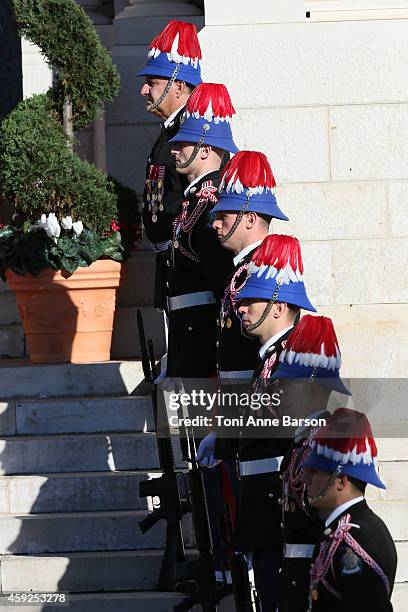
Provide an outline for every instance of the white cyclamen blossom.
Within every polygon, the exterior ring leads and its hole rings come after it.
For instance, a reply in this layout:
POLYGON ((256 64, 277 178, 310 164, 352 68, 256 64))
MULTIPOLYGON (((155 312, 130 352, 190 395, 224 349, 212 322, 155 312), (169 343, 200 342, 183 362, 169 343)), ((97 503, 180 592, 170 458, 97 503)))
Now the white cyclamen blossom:
POLYGON ((79 235, 82 233, 83 229, 83 225, 82 221, 77 221, 72 224, 72 228, 77 235, 79 235))
POLYGON ((45 232, 46 231, 48 236, 53 238, 57 238, 59 237, 61 232, 61 228, 59 223, 56 217, 55 213, 50 213, 48 217, 47 224, 45 228, 45 232))
POLYGON ((64 230, 68 230, 72 229, 73 223, 72 218, 71 216, 67 216, 61 220, 61 225, 64 230))
POLYGON ((61 228, 55 214, 51 212, 47 218, 46 214, 41 214, 41 219, 37 221, 37 225, 44 229, 49 237, 55 238, 59 237, 61 232, 61 228))

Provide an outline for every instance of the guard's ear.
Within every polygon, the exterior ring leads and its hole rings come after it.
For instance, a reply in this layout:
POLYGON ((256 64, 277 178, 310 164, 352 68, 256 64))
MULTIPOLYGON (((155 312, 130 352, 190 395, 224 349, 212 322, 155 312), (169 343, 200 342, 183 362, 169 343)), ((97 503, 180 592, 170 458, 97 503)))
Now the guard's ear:
POLYGON ((190 89, 186 84, 184 81, 180 81, 176 80, 174 84, 176 95, 178 94, 179 97, 184 94, 188 94, 190 93, 190 89))
POLYGON ((257 219, 257 217, 256 213, 252 212, 248 212, 245 216, 245 221, 246 227, 247 229, 251 229, 256 223, 257 219))
POLYGON ((342 474, 340 474, 336 479, 337 488, 339 491, 343 490, 349 481, 346 475, 342 474))
POLYGON ((205 144, 201 146, 200 151, 200 155, 201 159, 206 159, 210 156, 212 149, 213 148, 209 145, 205 145, 205 144))

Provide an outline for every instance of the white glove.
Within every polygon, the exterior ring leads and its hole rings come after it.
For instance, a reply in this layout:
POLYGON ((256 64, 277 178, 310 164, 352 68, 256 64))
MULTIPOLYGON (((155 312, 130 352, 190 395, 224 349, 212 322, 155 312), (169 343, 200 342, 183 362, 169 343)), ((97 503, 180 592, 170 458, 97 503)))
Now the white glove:
POLYGON ((213 468, 222 461, 217 459, 215 457, 216 432, 210 432, 201 442, 197 451, 196 458, 203 467, 213 468))

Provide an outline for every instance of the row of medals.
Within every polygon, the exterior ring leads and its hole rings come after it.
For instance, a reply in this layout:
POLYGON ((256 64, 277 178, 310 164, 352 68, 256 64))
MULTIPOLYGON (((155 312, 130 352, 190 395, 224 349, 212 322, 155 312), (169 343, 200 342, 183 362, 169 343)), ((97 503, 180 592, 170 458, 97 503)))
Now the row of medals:
POLYGON ((147 191, 146 192, 146 198, 149 203, 149 210, 152 215, 152 221, 153 223, 157 222, 157 213, 158 211, 162 212, 164 209, 163 201, 164 189, 163 181, 161 179, 157 180, 153 180, 147 179, 146 184, 147 191))

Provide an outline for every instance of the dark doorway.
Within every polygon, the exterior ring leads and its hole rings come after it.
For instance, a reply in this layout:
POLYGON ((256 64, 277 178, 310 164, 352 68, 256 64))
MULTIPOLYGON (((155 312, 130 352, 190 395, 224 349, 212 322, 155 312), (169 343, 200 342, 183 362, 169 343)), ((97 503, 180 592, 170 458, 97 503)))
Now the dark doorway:
POLYGON ((0 120, 10 112, 23 97, 22 84, 22 73, 21 42, 17 30, 11 6, 10 0, 2 0, 0 3, 0 120))

